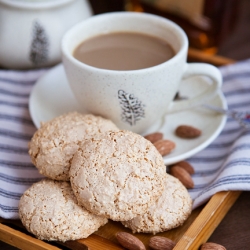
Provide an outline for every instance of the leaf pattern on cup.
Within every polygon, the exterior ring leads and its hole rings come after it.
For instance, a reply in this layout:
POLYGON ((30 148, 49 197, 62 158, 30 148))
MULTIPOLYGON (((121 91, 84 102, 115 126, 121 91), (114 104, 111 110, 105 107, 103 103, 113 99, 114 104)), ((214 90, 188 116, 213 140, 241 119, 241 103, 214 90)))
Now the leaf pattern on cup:
POLYGON ((136 97, 132 94, 127 93, 123 90, 119 90, 118 93, 119 102, 122 110, 122 120, 128 123, 132 126, 136 124, 136 122, 140 120, 145 117, 145 113, 144 109, 145 105, 136 97))
POLYGON ((49 40, 45 30, 38 20, 35 20, 32 27, 32 39, 30 51, 29 56, 29 58, 32 63, 33 64, 37 66, 41 65, 46 62, 48 61, 49 47, 49 40))

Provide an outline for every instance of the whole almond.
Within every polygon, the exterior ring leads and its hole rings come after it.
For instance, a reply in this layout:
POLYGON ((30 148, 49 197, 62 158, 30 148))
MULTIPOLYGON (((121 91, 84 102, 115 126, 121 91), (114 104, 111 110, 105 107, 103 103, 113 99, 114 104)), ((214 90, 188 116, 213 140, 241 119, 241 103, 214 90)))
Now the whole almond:
POLYGON ((129 250, 146 250, 146 249, 143 243, 136 237, 129 233, 125 232, 120 232, 116 233, 116 238, 121 245, 125 248, 129 250))
POLYGON ((175 147, 175 143, 173 141, 167 140, 160 140, 156 142, 155 141, 154 145, 158 151, 162 156, 164 156, 170 153, 175 147))
POLYGON ((171 166, 170 167, 176 166, 176 165, 183 168, 184 169, 191 175, 195 173, 194 169, 192 165, 186 161, 181 161, 179 162, 178 162, 171 166))
POLYGON ((175 133, 178 137, 190 139, 199 137, 201 134, 201 130, 192 126, 186 125, 181 125, 176 128, 175 133))
POLYGON ((206 242, 208 243, 204 243, 201 247, 201 250, 225 250, 227 249, 223 246, 215 243, 210 242, 206 242))
POLYGON ((153 133, 152 133, 144 136, 144 138, 148 140, 152 143, 156 143, 155 142, 160 140, 163 139, 163 133, 157 132, 153 133))
POLYGON ((188 189, 190 189, 194 187, 194 183, 192 179, 190 174, 183 168, 176 165, 176 166, 171 167, 170 170, 170 174, 177 178, 178 179, 179 179, 182 184, 188 189))
POLYGON ((149 243, 149 247, 153 249, 154 250, 171 250, 175 247, 176 243, 170 239, 165 237, 157 236, 153 236, 155 237, 151 237, 149 243))

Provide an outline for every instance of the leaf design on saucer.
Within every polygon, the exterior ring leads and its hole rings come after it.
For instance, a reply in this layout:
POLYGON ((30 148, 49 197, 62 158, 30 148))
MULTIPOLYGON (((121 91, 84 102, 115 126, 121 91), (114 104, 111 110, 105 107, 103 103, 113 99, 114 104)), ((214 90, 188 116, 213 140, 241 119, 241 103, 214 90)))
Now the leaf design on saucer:
POLYGON ((132 94, 126 93, 125 91, 121 90, 118 91, 118 96, 122 110, 122 120, 128 123, 132 126, 136 124, 136 122, 144 118, 145 113, 144 109, 145 105, 143 105, 141 101, 132 94))

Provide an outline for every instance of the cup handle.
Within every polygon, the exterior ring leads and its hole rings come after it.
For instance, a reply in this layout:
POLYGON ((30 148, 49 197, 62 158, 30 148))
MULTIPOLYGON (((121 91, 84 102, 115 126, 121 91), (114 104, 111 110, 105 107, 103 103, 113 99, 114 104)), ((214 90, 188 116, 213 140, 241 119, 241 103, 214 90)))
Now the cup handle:
POLYGON ((212 83, 209 88, 208 88, 200 94, 189 99, 183 100, 173 101, 170 105, 168 110, 167 113, 172 113, 188 109, 199 105, 206 102, 214 96, 216 95, 217 91, 221 88, 222 82, 222 77, 220 72, 218 68, 217 68, 212 65, 204 63, 189 63, 184 73, 183 78, 183 79, 194 76, 206 76, 212 79, 212 83))

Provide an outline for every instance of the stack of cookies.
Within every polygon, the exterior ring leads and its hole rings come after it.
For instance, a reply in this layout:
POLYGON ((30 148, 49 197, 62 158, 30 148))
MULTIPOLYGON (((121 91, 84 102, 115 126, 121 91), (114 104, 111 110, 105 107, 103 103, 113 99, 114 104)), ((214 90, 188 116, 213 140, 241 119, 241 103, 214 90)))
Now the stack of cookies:
POLYGON ((81 114, 74 112, 56 118, 42 125, 33 136, 29 145, 29 153, 33 163, 46 178, 32 186, 22 195, 19 206, 19 213, 22 222, 27 229, 40 239, 64 241, 86 238, 109 220, 119 221, 134 232, 156 233, 168 230, 183 224, 192 211, 192 201, 186 189, 179 180, 172 176, 168 175, 162 157, 153 144, 142 136, 129 131, 120 130, 109 120, 97 116, 81 114))

